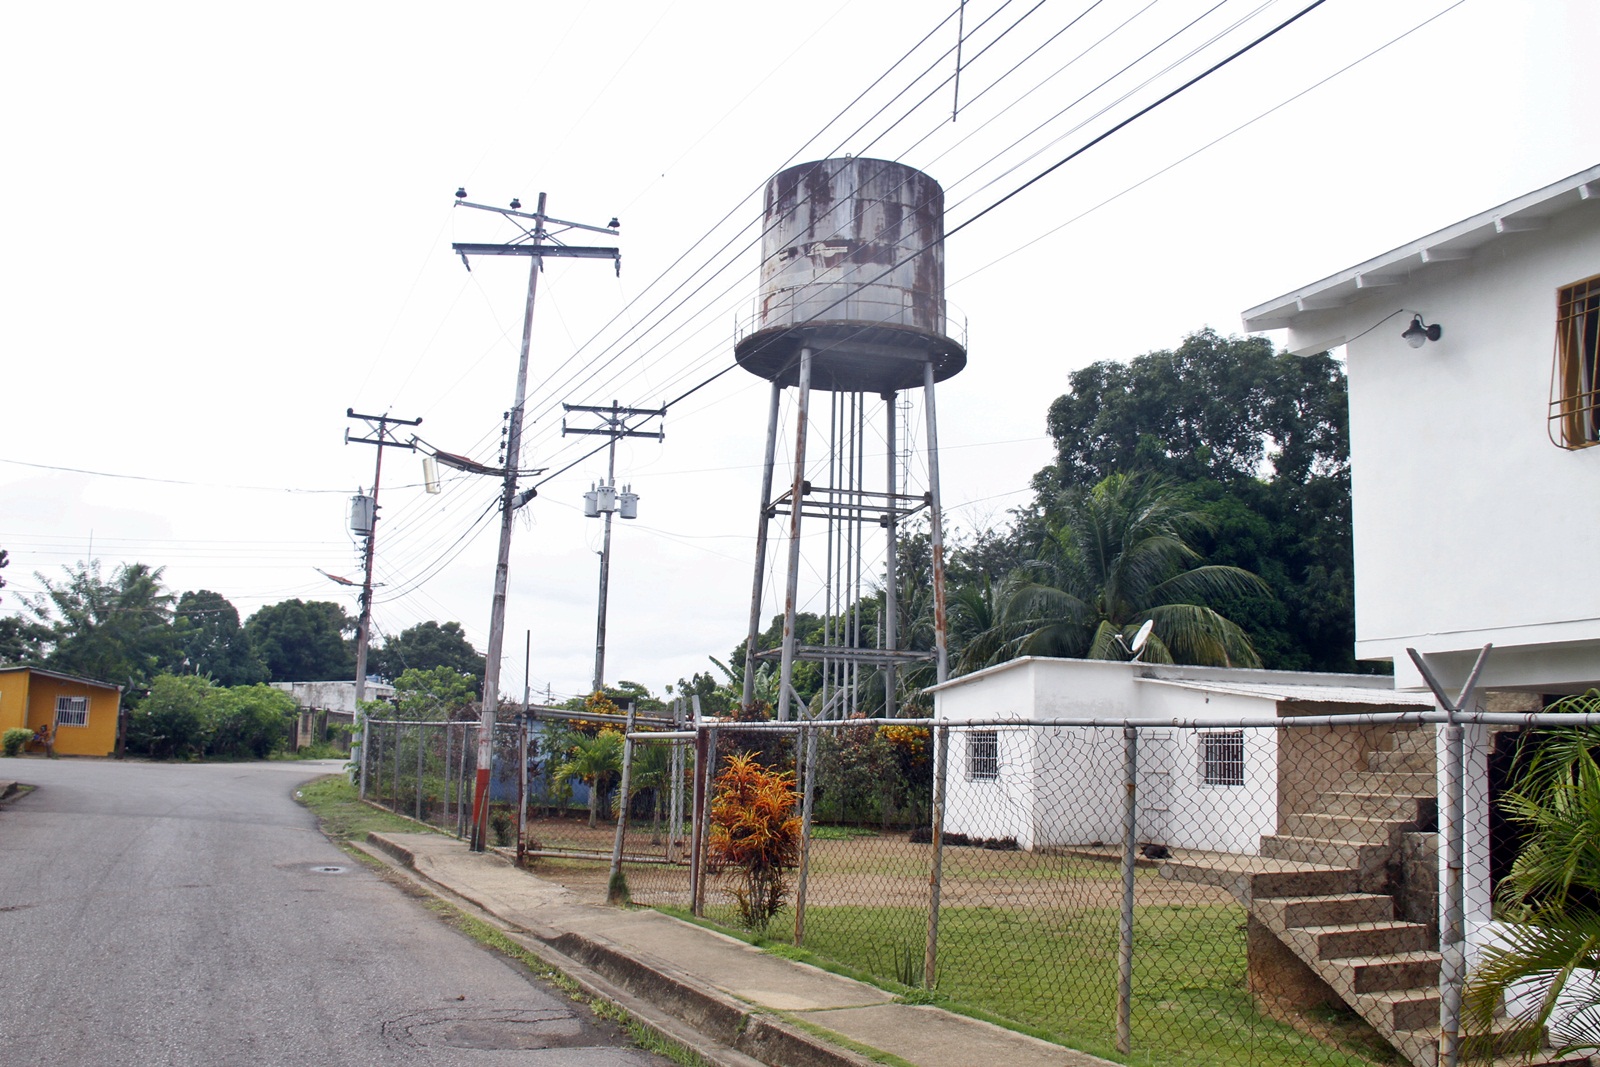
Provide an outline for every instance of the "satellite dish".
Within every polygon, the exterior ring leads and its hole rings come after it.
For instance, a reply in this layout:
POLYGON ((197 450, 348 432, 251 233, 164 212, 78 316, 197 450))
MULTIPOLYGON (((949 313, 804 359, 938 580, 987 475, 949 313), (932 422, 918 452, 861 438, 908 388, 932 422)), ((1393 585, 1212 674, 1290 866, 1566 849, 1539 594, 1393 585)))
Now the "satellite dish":
POLYGON ((1134 660, 1136 660, 1146 645, 1153 629, 1153 620, 1146 620, 1137 632, 1131 644, 1134 660))

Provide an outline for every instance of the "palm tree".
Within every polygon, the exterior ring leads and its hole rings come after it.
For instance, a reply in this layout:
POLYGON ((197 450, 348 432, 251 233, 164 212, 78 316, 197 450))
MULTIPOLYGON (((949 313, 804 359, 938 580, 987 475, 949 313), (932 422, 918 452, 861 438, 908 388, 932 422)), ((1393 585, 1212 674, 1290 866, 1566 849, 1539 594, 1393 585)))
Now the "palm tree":
POLYGON ((555 777, 559 782, 574 779, 587 783, 589 789, 589 828, 594 829, 597 824, 599 794, 606 779, 613 774, 620 774, 622 761, 623 739, 621 734, 612 730, 605 730, 593 736, 580 735, 573 740, 569 758, 555 769, 555 777))
POLYGON ((1146 661, 1258 667, 1261 663, 1243 629, 1203 603, 1222 596, 1267 593, 1268 587, 1256 575, 1232 566, 1203 565, 1192 540, 1209 526, 1205 515, 1188 507, 1173 486, 1157 478, 1115 475, 1106 478, 1047 529, 1041 558, 1015 571, 987 596, 970 594, 974 617, 991 617, 991 625, 971 636, 959 665, 965 671, 1025 655, 1121 660, 1131 658, 1130 642, 1144 621, 1153 622, 1153 631, 1142 657, 1146 661))
MULTIPOLYGON (((1481 1032, 1489 1030, 1507 992, 1536 993, 1539 998, 1535 1015, 1515 1020, 1506 1037, 1511 1051, 1536 1049, 1559 1006, 1559 1038, 1568 1043, 1563 1052, 1600 1045, 1600 910, 1600 771, 1600 728, 1575 727, 1552 730, 1518 769, 1510 789, 1501 798, 1502 809, 1528 832, 1525 844, 1499 889, 1501 906, 1514 921, 1502 945, 1486 948, 1482 964, 1469 981, 1463 1000, 1468 1022, 1481 1032)), ((1600 689, 1553 703, 1549 711, 1600 714, 1600 689)))
POLYGON ((635 744, 631 773, 629 782, 630 796, 624 799, 624 804, 631 804, 633 797, 647 790, 654 790, 651 843, 659 846, 661 817, 665 806, 665 797, 672 780, 672 746, 669 742, 635 744))

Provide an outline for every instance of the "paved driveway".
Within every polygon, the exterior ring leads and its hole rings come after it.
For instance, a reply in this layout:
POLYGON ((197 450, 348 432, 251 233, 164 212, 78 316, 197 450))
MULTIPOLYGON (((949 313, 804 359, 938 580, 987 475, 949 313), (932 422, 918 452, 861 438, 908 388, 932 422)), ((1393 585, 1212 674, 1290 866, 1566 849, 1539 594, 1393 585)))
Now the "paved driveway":
POLYGON ((296 784, 339 764, 165 764, 80 760, 0 759, 0 775, 40 787, 0 808, 0 1062, 9 1065, 386 1065, 664 1065, 667 1061, 627 1047, 627 1039, 443 923, 413 900, 333 847, 292 797, 296 784))

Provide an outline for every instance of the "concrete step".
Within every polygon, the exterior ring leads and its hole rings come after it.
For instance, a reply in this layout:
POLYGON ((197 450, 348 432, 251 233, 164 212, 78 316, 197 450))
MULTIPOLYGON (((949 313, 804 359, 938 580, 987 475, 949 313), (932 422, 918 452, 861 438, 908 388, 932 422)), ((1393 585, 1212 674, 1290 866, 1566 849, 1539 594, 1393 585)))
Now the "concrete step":
POLYGON ((1391 896, 1363 893, 1346 893, 1312 896, 1256 899, 1252 908, 1253 914, 1276 933, 1292 927, 1325 926, 1362 923, 1382 923, 1394 920, 1394 902, 1391 896))
POLYGON ((1401 729, 1390 733, 1380 745, 1379 751, 1416 750, 1434 751, 1435 747, 1435 735, 1432 727, 1414 727, 1409 729, 1401 729))
POLYGON ((1440 999, 1437 989, 1420 987, 1385 991, 1353 996, 1351 1007, 1369 1023, 1385 1034, 1397 1032, 1431 1028, 1437 1031, 1440 1015, 1440 999))
POLYGON ((1436 987, 1438 982, 1442 956, 1437 950, 1415 950, 1407 952, 1365 957, 1346 957, 1338 960, 1338 967, 1345 974, 1350 992, 1358 994, 1410 989, 1436 987))
POLYGON ((1434 774, 1415 772, 1379 772, 1370 771, 1345 771, 1339 775, 1335 788, 1337 791, 1389 795, 1436 796, 1437 782, 1434 774))
POLYGON ((1398 844, 1401 834, 1416 827, 1416 823, 1399 818, 1383 818, 1370 816, 1323 813, 1292 813, 1283 818, 1279 833, 1285 836, 1363 842, 1377 844, 1398 844))
POLYGON ((1330 840, 1322 838, 1281 835, 1262 837, 1260 851, 1264 857, 1335 867, 1354 869, 1365 874, 1376 872, 1385 865, 1394 853, 1394 847, 1386 843, 1376 844, 1366 842, 1330 840))
POLYGON ((1310 814, 1326 814, 1381 818, 1395 818, 1421 825, 1436 824, 1437 798, 1431 794, 1399 794, 1341 791, 1335 790, 1319 794, 1313 804, 1310 814))
MULTIPOLYGON (((1491 1036, 1470 1034, 1462 1036, 1460 1062, 1464 1064, 1474 1063, 1489 1064, 1493 1067, 1591 1067, 1592 1062, 1588 1055, 1580 1053, 1560 1055, 1547 1048, 1528 1054, 1500 1055, 1489 1057, 1491 1036)), ((1440 1031, 1436 1021, 1432 1026, 1397 1032, 1388 1038, 1396 1049, 1417 1067, 1436 1067, 1439 1061, 1438 1046, 1440 1031)))
POLYGON ((1160 872, 1163 877, 1181 881, 1217 886, 1226 889, 1241 903, 1247 905, 1260 898, 1308 897, 1352 893, 1358 890, 1359 872, 1351 868, 1285 861, 1268 858, 1218 854, 1198 857, 1180 853, 1160 866, 1160 872))
POLYGON ((1287 933, 1298 941, 1315 947, 1307 955, 1308 959, 1325 960, 1396 955, 1428 949, 1431 944, 1431 933, 1426 925, 1396 920, 1378 922, 1292 928, 1287 933))
POLYGON ((1371 752, 1368 757, 1368 769, 1373 772, 1386 773, 1421 773, 1433 776, 1437 770, 1434 750, 1418 748, 1371 752))

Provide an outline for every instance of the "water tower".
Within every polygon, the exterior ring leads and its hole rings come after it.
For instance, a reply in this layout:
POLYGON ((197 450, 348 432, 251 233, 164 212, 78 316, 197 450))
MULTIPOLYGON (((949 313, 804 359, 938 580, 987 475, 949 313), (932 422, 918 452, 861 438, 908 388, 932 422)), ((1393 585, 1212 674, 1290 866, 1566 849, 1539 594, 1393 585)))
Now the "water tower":
POLYGON ((841 719, 852 711, 862 668, 883 670, 887 714, 893 714, 897 669, 933 658, 941 682, 947 671, 944 571, 934 386, 965 367, 965 346, 947 334, 944 289, 942 188, 926 174, 897 163, 862 157, 809 162, 781 171, 767 183, 759 306, 750 328, 735 343, 738 364, 772 383, 743 696, 750 703, 759 661, 775 656, 781 660, 778 719, 787 720, 796 698, 792 684, 797 661, 821 664, 823 704, 809 715, 841 719), (933 652, 902 650, 896 552, 900 525, 925 513, 931 543, 933 652), (782 648, 757 654, 770 520, 782 514, 789 520, 782 648), (793 479, 774 496, 774 473, 783 391, 793 387, 793 479), (881 624, 873 634, 853 608, 881 582, 885 595, 881 624), (802 607, 826 619, 821 644, 800 642, 795 620, 802 607), (919 393, 925 428, 920 452, 911 446, 917 428, 910 414, 919 393), (801 575, 811 577, 802 601, 801 575))

